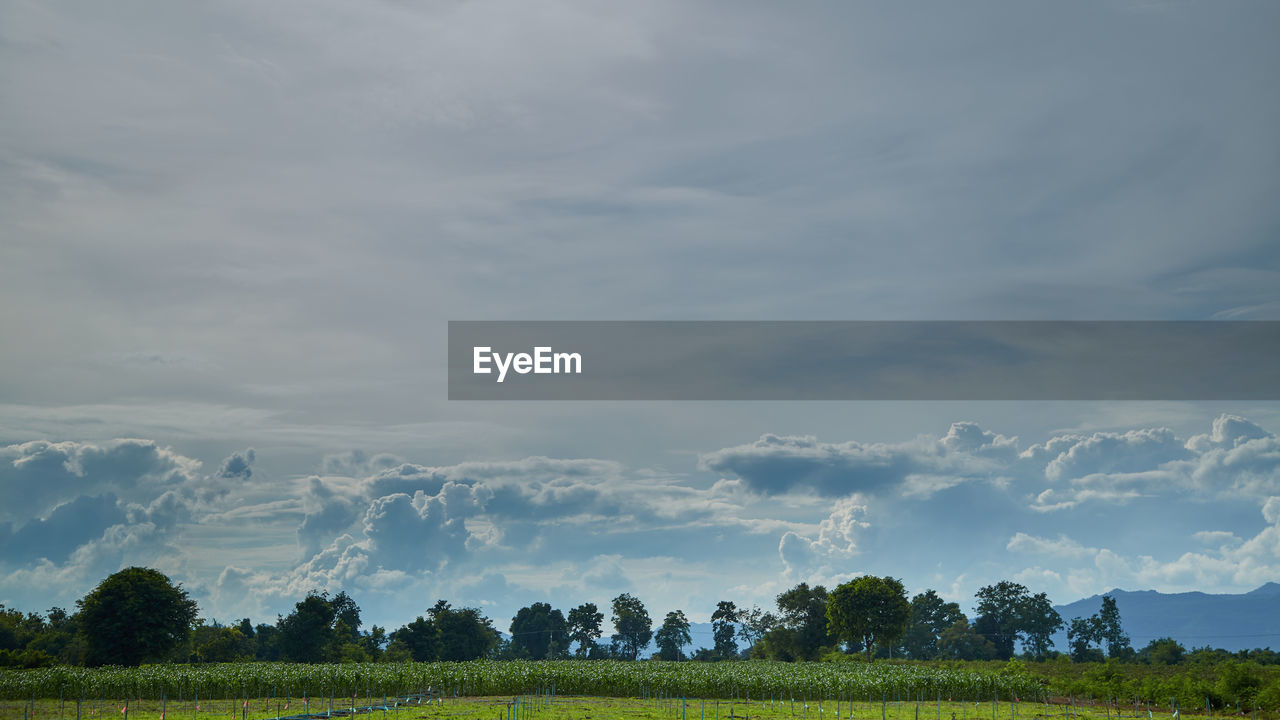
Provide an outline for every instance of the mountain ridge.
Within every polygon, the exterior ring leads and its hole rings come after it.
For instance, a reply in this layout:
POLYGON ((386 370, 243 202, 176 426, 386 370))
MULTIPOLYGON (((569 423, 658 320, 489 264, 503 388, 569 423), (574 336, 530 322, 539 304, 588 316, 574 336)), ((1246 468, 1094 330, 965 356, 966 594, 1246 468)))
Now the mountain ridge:
MULTIPOLYGON (((1134 648, 1139 650, 1155 638, 1172 637, 1188 649, 1206 646, 1234 651, 1245 649, 1280 647, 1280 583, 1268 582, 1250 591, 1237 594, 1194 591, 1179 593, 1164 593, 1154 590, 1124 590, 1116 589, 1055 607, 1067 624, 1073 617, 1089 617, 1100 610, 1102 597, 1108 595, 1115 599, 1123 628, 1130 637, 1134 648)), ((1054 635, 1056 649, 1067 650, 1066 637, 1065 632, 1054 635)))

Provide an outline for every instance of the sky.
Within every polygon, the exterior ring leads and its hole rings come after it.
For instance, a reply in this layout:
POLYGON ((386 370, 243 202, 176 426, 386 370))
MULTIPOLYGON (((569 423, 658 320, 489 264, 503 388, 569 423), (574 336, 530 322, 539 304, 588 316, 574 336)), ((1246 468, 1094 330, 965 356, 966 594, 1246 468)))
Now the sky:
POLYGON ((1009 578, 1062 604, 1113 588, 1242 593, 1280 576, 1280 402, 449 402, 445 383, 448 320, 1280 320, 1279 4, 1263 1, 1115 0, 1063 3, 782 4, 763 2, 335 2, 108 3, 0 0, 0 602, 29 611, 71 606, 110 573, 133 564, 159 568, 185 587, 208 619, 271 621, 310 590, 348 591, 370 622, 397 628, 441 599, 482 609, 504 631, 518 607, 542 600, 564 609, 633 592, 657 619, 672 609, 706 622, 719 599, 766 607, 798 581, 833 586, 863 573, 900 577, 911 594, 931 588, 969 610, 979 587, 1009 578))

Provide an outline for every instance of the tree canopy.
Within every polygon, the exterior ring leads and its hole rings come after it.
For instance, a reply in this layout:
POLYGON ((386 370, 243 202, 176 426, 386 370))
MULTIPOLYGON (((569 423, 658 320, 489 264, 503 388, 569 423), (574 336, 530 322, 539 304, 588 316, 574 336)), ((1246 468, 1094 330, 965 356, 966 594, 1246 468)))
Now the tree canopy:
POLYGON ((869 663, 872 658, 873 647, 890 643, 900 637, 907 628, 911 610, 903 583, 891 577, 863 576, 837 587, 831 594, 826 607, 826 616, 829 628, 841 639, 851 643, 861 643, 869 663))
POLYGON ((78 601, 80 626, 86 642, 85 662, 90 665, 136 665, 163 660, 187 637, 197 616, 197 605, 180 586, 173 584, 167 576, 157 570, 139 567, 130 567, 109 576, 84 598, 78 601))

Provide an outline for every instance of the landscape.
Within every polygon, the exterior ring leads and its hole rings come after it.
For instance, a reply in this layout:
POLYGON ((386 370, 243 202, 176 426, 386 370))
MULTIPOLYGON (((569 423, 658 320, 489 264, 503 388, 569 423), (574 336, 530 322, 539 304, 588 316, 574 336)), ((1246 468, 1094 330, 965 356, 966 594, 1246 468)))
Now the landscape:
MULTIPOLYGON (((642 600, 623 592, 607 607, 614 633, 602 642, 604 613, 590 602, 565 612, 540 602, 521 608, 504 634, 476 608, 455 608, 442 599, 414 621, 393 631, 374 625, 363 631, 359 605, 346 594, 311 593, 273 625, 244 619, 231 627, 202 620, 187 593, 157 570, 134 567, 115 573, 79 602, 74 616, 56 607, 44 616, 0 608, 0 695, 4 717, 65 717, 72 702, 76 718, 115 712, 138 717, 241 715, 256 718, 352 716, 403 711, 414 717, 492 717, 495 710, 511 717, 686 717, 691 702, 702 719, 709 699, 715 716, 760 718, 806 715, 885 719, 949 714, 1000 717, 1001 702, 1011 717, 1053 717, 1060 709, 1069 717, 1140 717, 1142 713, 1280 715, 1280 654, 1268 648, 1232 651, 1207 646, 1189 649, 1170 636, 1133 648, 1115 597, 1103 595, 1098 612, 1066 622, 1045 595, 1008 580, 978 590, 974 621, 931 589, 908 599, 902 583, 890 577, 863 576, 831 590, 802 583, 776 597, 776 609, 744 608, 722 600, 712 615, 713 646, 692 650, 691 625, 682 610, 669 611, 657 630, 642 600), (1054 651, 1053 635, 1066 627, 1070 652, 1054 651)), ((1255 591, 1263 611, 1276 608, 1280 586, 1272 583, 1255 591)), ((1220 596, 1215 601, 1231 605, 1239 596, 1220 596)))
POLYGON ((779 2, 772 0, 218 0, 0 0, 0 720, 250 720, 348 717, 394 720, 1181 720, 1184 716, 1280 719, 1280 1, 1270 0, 779 2))

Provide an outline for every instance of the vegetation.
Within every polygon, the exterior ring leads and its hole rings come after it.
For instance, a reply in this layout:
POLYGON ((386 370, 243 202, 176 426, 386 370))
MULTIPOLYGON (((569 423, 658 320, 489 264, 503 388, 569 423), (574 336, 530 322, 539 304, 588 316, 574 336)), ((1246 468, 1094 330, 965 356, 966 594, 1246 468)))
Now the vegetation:
POLYGON ((1007 581, 979 589, 975 622, 931 589, 908 600, 900 580, 864 576, 831 591, 802 583, 776 596, 777 613, 720 600, 711 615, 715 646, 690 653, 690 622, 682 610, 668 611, 655 635, 648 609, 638 597, 621 593, 611 604, 615 634, 602 644, 603 613, 588 602, 564 613, 541 601, 520 609, 511 620, 509 640, 479 610, 437 601, 424 615, 390 633, 379 627, 363 628, 360 608, 349 595, 311 592, 273 624, 253 624, 247 617, 231 627, 196 619, 196 607, 183 590, 154 569, 132 568, 110 576, 78 603, 75 615, 54 607, 43 616, 0 607, 0 667, 0 697, 33 701, 39 697, 291 697, 330 694, 396 694, 432 686, 471 695, 514 695, 555 688, 558 693, 606 696, 741 698, 815 698, 821 701, 898 697, 967 700, 1068 698, 1110 706, 1261 709, 1280 712, 1280 654, 1268 649, 1234 653, 1206 648, 1188 650, 1171 638, 1157 639, 1134 651, 1113 598, 1105 597, 1099 614, 1070 621, 1070 655, 1054 652, 1048 636, 1064 624, 1044 595, 1007 581), (659 647, 658 659, 634 663, 655 638, 659 647), (707 661, 754 659, 749 662, 676 662, 688 659, 707 661))

